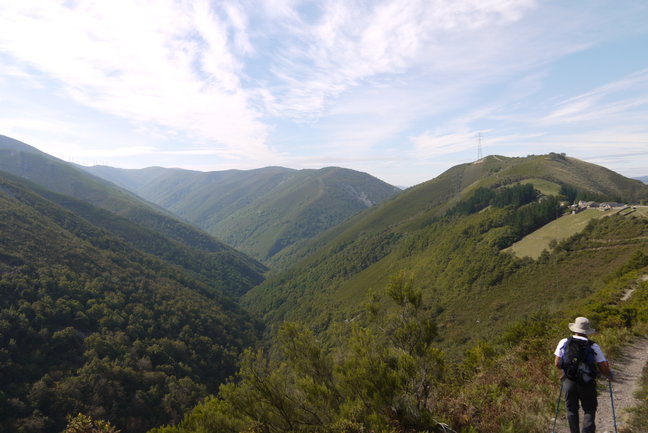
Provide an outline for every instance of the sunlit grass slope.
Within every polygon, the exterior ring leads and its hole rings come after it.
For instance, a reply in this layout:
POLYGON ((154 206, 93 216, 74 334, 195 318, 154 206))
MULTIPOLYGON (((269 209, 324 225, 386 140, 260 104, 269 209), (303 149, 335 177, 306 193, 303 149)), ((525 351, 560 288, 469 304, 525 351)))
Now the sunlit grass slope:
POLYGON ((609 212, 605 212, 595 209, 589 209, 576 214, 568 214, 548 224, 528 235, 505 250, 513 253, 519 257, 528 257, 537 259, 544 250, 548 250, 550 245, 551 241, 560 241, 583 230, 590 220, 597 219, 616 213, 616 211, 609 212))

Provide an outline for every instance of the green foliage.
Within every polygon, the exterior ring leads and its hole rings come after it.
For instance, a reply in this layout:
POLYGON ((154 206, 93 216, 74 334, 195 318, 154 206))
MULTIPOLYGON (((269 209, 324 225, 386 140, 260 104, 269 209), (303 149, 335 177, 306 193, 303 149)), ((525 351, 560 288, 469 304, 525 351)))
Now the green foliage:
POLYGON ((548 197, 539 202, 530 204, 509 216, 507 222, 511 227, 516 240, 520 239, 525 235, 534 231, 551 221, 561 216, 563 211, 560 201, 554 197, 548 197))
POLYGON ((448 215, 469 215, 485 208, 491 204, 495 197, 495 193, 492 189, 482 187, 475 190, 469 199, 463 200, 447 212, 448 215))
POLYGON ((567 214, 545 225, 539 229, 527 235, 510 247, 510 251, 514 253, 519 257, 528 257, 536 259, 541 255, 544 250, 551 251, 558 247, 560 242, 582 231, 585 226, 590 220, 605 218, 611 214, 594 209, 590 209, 574 214, 567 214))
MULTIPOLYGON (((251 309, 265 313, 271 322, 283 319, 309 321, 318 332, 328 329, 336 320, 366 320, 367 314, 357 308, 367 300, 367 288, 386 280, 395 268, 406 269, 420 281, 423 300, 440 310, 440 338, 452 342, 447 351, 452 357, 461 356, 469 344, 493 337, 513 323, 544 308, 551 313, 565 303, 597 290, 604 282, 610 271, 624 265, 635 251, 644 248, 648 220, 622 215, 607 217, 599 223, 592 223, 584 232, 558 244, 552 254, 548 252, 538 260, 520 259, 499 250, 515 234, 508 222, 529 207, 529 223, 537 222, 534 211, 550 217, 556 201, 546 199, 539 203, 528 204, 518 209, 493 207, 468 216, 439 219, 424 228, 390 239, 384 250, 369 242, 381 239, 377 233, 367 233, 348 244, 334 244, 291 271, 271 279, 245 296, 244 301, 251 309)), ((379 311, 386 298, 372 302, 374 311, 379 311)))
POLYGON ((395 302, 398 307, 397 313, 391 313, 384 323, 386 335, 390 338, 394 346, 412 356, 423 356, 434 340, 437 335, 437 330, 434 318, 428 309, 424 307, 421 288, 415 288, 413 278, 407 279, 403 271, 391 277, 386 291, 388 296, 395 302))
POLYGON ((560 196, 566 200, 571 203, 576 203, 580 201, 594 201, 598 202, 613 201, 620 202, 631 201, 629 200, 625 200, 618 196, 612 197, 602 194, 591 191, 582 190, 572 186, 564 184, 562 184, 560 191, 560 196))
POLYGON ((641 432, 648 423, 648 365, 643 370, 638 389, 635 396, 639 404, 630 410, 631 415, 628 423, 630 426, 630 432, 641 432))
POLYGON ((620 267, 609 276, 608 280, 621 277, 622 275, 626 274, 631 271, 643 268, 643 267, 648 266, 648 255, 641 250, 637 250, 631 257, 629 261, 620 267))
POLYGON ((62 433, 118 433, 121 431, 110 425, 109 422, 101 420, 95 420, 88 416, 80 413, 74 417, 68 417, 68 424, 62 433))
POLYGON ((25 187, 0 179, 0 334, 0 432, 60 432, 64 427, 66 414, 82 412, 95 418, 109 419, 113 425, 131 432, 143 432, 156 425, 176 420, 236 371, 238 354, 257 339, 258 325, 232 301, 226 298, 216 289, 185 273, 182 269, 136 249, 132 245, 45 199, 25 187))
MULTIPOLYGON (((601 225, 594 223, 581 234, 557 244, 555 250, 545 253, 535 261, 500 252, 503 247, 539 225, 561 214, 560 202, 550 196, 517 208, 510 206, 499 208, 492 205, 476 213, 443 218, 444 211, 461 200, 445 198, 445 205, 438 204, 436 192, 445 194, 464 176, 469 176, 475 187, 464 192, 463 196, 469 198, 481 181, 471 172, 479 166, 461 166, 427 184, 412 189, 339 227, 313 246, 313 253, 294 268, 270 279, 244 296, 243 303, 273 324, 285 320, 308 321, 322 338, 335 340, 325 332, 339 322, 367 323, 369 315, 358 307, 366 302, 368 289, 378 286, 398 269, 405 269, 419 281, 423 299, 438 312, 439 339, 447 343, 448 358, 462 357, 466 349, 482 340, 490 341, 514 323, 543 309, 552 314, 565 305, 599 290, 612 270, 622 267, 637 249, 645 250, 646 220, 638 217, 638 212, 605 218, 601 225)), ((521 171, 507 184, 503 168, 497 181, 500 186, 521 184, 521 171)), ((581 170, 567 158, 551 160, 552 164, 567 164, 576 172, 581 170)), ((374 313, 381 310, 385 297, 370 303, 374 313)), ((526 175, 540 178, 537 168, 526 175)))
POLYGON ((385 292, 394 302, 387 318, 378 322, 373 330, 368 327, 353 326, 350 335, 341 339, 338 347, 328 347, 303 325, 295 323, 284 323, 272 345, 274 355, 248 350, 244 354, 237 382, 222 386, 218 398, 209 400, 199 406, 176 427, 165 427, 151 431, 158 433, 217 431, 306 432, 338 432, 359 431, 394 432, 406 430, 425 431, 440 431, 433 412, 437 385, 443 379, 444 361, 443 353, 432 345, 435 333, 434 318, 421 302, 420 290, 415 289, 412 281, 400 273, 392 278, 385 292))
POLYGON ((511 205, 517 208, 534 201, 538 198, 538 192, 535 190, 533 184, 523 184, 511 187, 507 187, 496 190, 496 194, 493 200, 493 205, 499 207, 503 207, 511 205))
MULTIPOLYGON (((636 284, 644 288, 646 284, 636 271, 630 271, 590 294, 580 297, 553 314, 543 311, 519 322, 500 338, 487 342, 480 342, 468 350, 462 363, 457 367, 456 382, 450 385, 449 397, 454 393, 462 393, 461 403, 456 404, 452 398, 441 399, 445 414, 451 420, 454 427, 459 430, 487 432, 514 431, 544 432, 555 404, 555 395, 558 385, 557 371, 548 352, 555 347, 556 342, 568 332, 567 325, 576 315, 589 317, 600 332, 593 337, 602 347, 607 357, 613 361, 618 358, 622 347, 645 333, 648 317, 635 314, 628 316, 629 311, 645 311, 648 307, 648 297, 645 290, 636 290, 630 299, 622 300, 621 295, 636 284)), ((645 424, 641 406, 635 410, 637 427, 645 424)), ((630 263, 634 259, 628 255, 630 263)))
POLYGON ((397 233, 373 234, 363 233, 356 238, 351 245, 337 248, 324 252, 326 259, 314 256, 311 261, 267 279, 265 286, 258 286, 254 289, 255 294, 249 298, 247 294, 242 298, 242 302, 250 311, 264 317, 269 322, 278 323, 284 320, 298 320, 307 318, 293 315, 284 314, 302 302, 305 293, 313 294, 336 282, 343 281, 369 267, 388 255, 400 237, 397 233), (277 289, 282 286, 282 290, 277 289))
MULTIPOLYGON (((151 228, 148 223, 144 227, 128 219, 91 205, 91 204, 47 191, 41 189, 40 194, 49 200, 60 205, 78 216, 90 221, 94 226, 110 232, 112 236, 142 251, 156 256, 169 263, 180 267, 193 277, 231 296, 240 296, 252 287, 263 281, 262 273, 267 269, 253 260, 223 246, 206 245, 201 249, 200 244, 206 244, 202 239, 191 245, 170 238, 151 228)), ((97 239, 97 233, 83 233, 74 226, 70 226, 70 230, 94 243, 107 242, 103 235, 97 239)), ((190 234, 182 236, 191 238, 190 234)))
POLYGON ((533 202, 537 197, 537 193, 531 184, 522 184, 511 187, 507 187, 494 191, 484 188, 478 188, 469 199, 461 202, 448 212, 449 215, 467 215, 483 209, 489 205, 500 207, 513 206, 515 210, 508 213, 502 222, 507 228, 503 235, 498 237, 494 244, 497 248, 502 249, 557 218, 561 216, 563 212, 560 201, 555 197, 545 197, 537 202, 533 202))
MULTIPOLYGON (((271 346, 273 355, 250 351, 246 355, 238 382, 224 386, 218 398, 197 408, 178 426, 155 430, 156 433, 201 432, 210 430, 235 432, 260 431, 312 432, 365 431, 408 432, 443 431, 437 419, 443 419, 456 431, 494 433, 515 431, 542 432, 548 423, 555 397, 557 378, 549 353, 567 329, 567 322, 577 315, 588 316, 602 332, 596 339, 609 357, 618 354, 618 347, 631 339, 633 330, 648 323, 646 290, 636 290, 629 301, 621 301, 621 295, 630 284, 634 284, 646 268, 636 268, 638 254, 624 254, 625 262, 630 270, 597 290, 563 303, 558 311, 540 310, 519 321, 499 338, 480 341, 470 347, 460 363, 447 363, 442 352, 435 347, 439 309, 427 304, 422 288, 411 276, 401 271, 391 276, 384 292, 369 294, 368 310, 371 321, 365 326, 352 324, 349 333, 338 333, 335 346, 328 346, 310 330, 298 324, 285 324, 271 346)), ((631 232, 644 222, 620 218, 616 221, 592 223, 587 234, 610 234, 613 226, 616 237, 631 232)), ((561 246, 568 250, 587 241, 587 235, 575 237, 561 246)), ((547 264, 537 262, 529 265, 543 269, 547 264)))
POLYGON ((496 358, 497 352, 494 346, 484 341, 483 341, 467 350, 463 362, 463 367, 468 374, 472 374, 476 371, 485 369, 493 365, 496 358))
POLYGON ((508 206, 512 206, 516 208, 532 202, 537 199, 538 195, 532 184, 519 184, 513 186, 496 189, 481 187, 474 190, 468 199, 463 200, 447 212, 448 215, 468 215, 479 211, 490 205, 502 208, 508 206))

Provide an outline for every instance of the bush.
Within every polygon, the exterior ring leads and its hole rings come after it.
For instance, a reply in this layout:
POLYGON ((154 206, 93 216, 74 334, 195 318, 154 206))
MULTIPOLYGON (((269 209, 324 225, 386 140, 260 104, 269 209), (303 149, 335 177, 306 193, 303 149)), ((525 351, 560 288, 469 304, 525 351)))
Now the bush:
POLYGON ((95 420, 89 416, 80 413, 74 417, 68 417, 68 425, 62 433, 118 433, 121 431, 112 426, 109 422, 101 420, 95 420))

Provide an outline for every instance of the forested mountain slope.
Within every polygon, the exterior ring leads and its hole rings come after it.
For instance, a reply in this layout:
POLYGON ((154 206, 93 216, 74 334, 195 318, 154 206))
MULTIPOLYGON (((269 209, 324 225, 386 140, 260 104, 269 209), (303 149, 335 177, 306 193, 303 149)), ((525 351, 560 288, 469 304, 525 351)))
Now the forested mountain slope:
POLYGON ((90 172, 109 180, 164 208, 256 258, 271 264, 278 264, 272 259, 287 247, 316 235, 338 224, 356 213, 397 194, 400 190, 365 173, 333 167, 316 170, 295 170, 279 167, 270 167, 248 171, 236 170, 212 172, 202 172, 154 167, 140 170, 126 170, 100 166, 87 168, 90 172))
MULTIPOLYGON (((246 294, 244 304, 274 324, 286 319, 307 321, 319 329, 326 329, 333 323, 360 318, 371 289, 381 288, 393 273, 403 270, 414 276, 423 288, 424 297, 438 309, 442 330, 440 338, 472 340, 496 334, 518 317, 548 305, 545 294, 566 295, 580 291, 579 279, 572 275, 569 282, 544 278, 528 279, 532 262, 500 251, 507 246, 562 214, 561 200, 572 201, 579 198, 637 201, 648 198, 648 186, 600 167, 558 154, 522 158, 488 157, 474 163, 454 167, 433 180, 407 190, 396 197, 364 212, 321 236, 305 247, 292 252, 295 257, 306 256, 295 267, 270 279, 246 294), (468 332, 478 320, 482 323, 477 330, 468 332)), ((632 254, 630 250, 588 269, 582 283, 596 287, 598 278, 632 254)))
MULTIPOLYGON (((219 289, 203 282, 200 273, 191 274, 180 267, 143 252, 113 233, 142 237, 142 244, 152 240, 154 236, 126 220, 70 198, 66 204, 64 198, 30 188, 27 184, 0 176, 0 432, 59 432, 64 428, 66 415, 82 412, 108 420, 126 432, 142 432, 161 423, 179 420, 183 412, 209 393, 235 371, 239 352, 256 341, 259 325, 232 300, 222 295, 219 289), (65 204, 72 212, 51 200, 65 204)), ((183 253, 178 245, 173 245, 179 255, 183 253)))
MULTIPOLYGON (((310 318, 301 323, 283 323, 265 351, 246 351, 237 382, 230 383, 187 415, 180 425, 155 429, 150 433, 179 433, 272 431, 297 433, 378 431, 387 433, 460 432, 500 433, 509 432, 542 433, 550 428, 560 385, 560 371, 554 368, 551 353, 560 339, 569 335, 568 324, 578 316, 588 317, 599 332, 591 337, 600 344, 615 370, 624 344, 632 343, 648 332, 648 220, 645 213, 629 209, 592 222, 580 233, 565 240, 535 261, 500 257, 486 245, 498 240, 491 217, 502 218, 504 191, 488 207, 457 218, 456 228, 449 220, 426 239, 419 237, 402 252, 402 268, 383 280, 369 296, 345 299, 346 303, 364 304, 351 315, 344 305, 334 306, 326 293, 318 299, 346 312, 325 330, 312 328, 310 318), (460 252, 448 258, 448 277, 461 279, 451 291, 445 291, 443 282, 431 280, 439 270, 426 271, 432 262, 443 258, 453 237, 460 252), (451 235, 442 238, 439 256, 434 256, 432 244, 448 229, 451 235), (467 251, 474 254, 466 260, 459 260, 467 251)), ((634 415, 631 431, 644 431, 647 407, 644 401, 634 415)), ((612 428, 602 416, 600 428, 612 428)), ((311 318, 316 305, 311 304, 306 316, 311 318)))
MULTIPOLYGON (((45 154, 30 146, 0 135, 0 170, 28 180, 52 192, 48 198, 90 219, 97 218, 95 222, 144 251, 163 257, 167 260, 188 268, 210 279, 227 293, 238 296, 262 281, 266 268, 261 264, 186 223, 180 221, 163 210, 104 180, 89 174, 77 167, 45 154), (95 206, 111 213, 99 213, 95 206), (138 234, 133 236, 132 230, 136 230, 138 234), (111 219, 111 214, 120 217, 111 219), (85 206, 84 202, 93 206, 85 206), (126 224, 125 219, 132 223, 126 224)), ((40 193, 47 195, 46 190, 40 193)))

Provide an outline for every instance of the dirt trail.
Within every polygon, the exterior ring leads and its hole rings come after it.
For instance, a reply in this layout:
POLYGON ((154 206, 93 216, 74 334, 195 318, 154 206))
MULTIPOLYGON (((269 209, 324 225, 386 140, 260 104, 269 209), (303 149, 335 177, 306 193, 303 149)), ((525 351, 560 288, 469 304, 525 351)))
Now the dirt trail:
MULTIPOLYGON (((621 432, 628 419, 627 410, 637 404, 634 395, 644 367, 648 362, 648 338, 640 338, 630 345, 626 347, 620 359, 611 359, 610 363, 615 375, 612 385, 617 425, 618 431, 621 432)), ((614 432, 614 426, 608 381, 602 377, 599 381, 598 409, 596 419, 597 433, 614 432)), ((563 397, 555 433, 569 433, 565 412, 564 399, 563 397)))
MULTIPOLYGON (((626 291, 621 299, 621 301, 627 301, 635 291, 637 288, 637 286, 634 286, 626 291)), ((644 275, 640 277, 639 281, 642 282, 648 281, 648 275, 644 275)))
MULTIPOLYGON (((644 368, 648 363, 648 337, 638 338, 631 344, 624 348, 621 356, 617 359, 609 359, 611 367, 614 373, 614 379, 612 383, 617 430, 622 433, 629 418, 628 410, 639 403, 634 395, 638 388, 638 383, 644 368)), ((598 407, 596 419, 596 433, 614 433, 614 419, 612 411, 609 382, 604 378, 600 378, 599 383, 598 407)), ((561 401, 561 408, 556 427, 555 433, 569 433, 565 410, 564 397, 561 401)), ((624 295, 621 301, 627 301, 639 286, 633 284, 624 295)), ((644 274, 636 281, 640 284, 648 280, 648 274, 644 274)), ((648 433, 648 428, 643 433, 648 433)))

